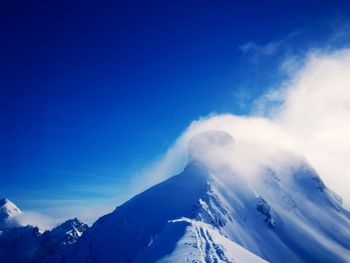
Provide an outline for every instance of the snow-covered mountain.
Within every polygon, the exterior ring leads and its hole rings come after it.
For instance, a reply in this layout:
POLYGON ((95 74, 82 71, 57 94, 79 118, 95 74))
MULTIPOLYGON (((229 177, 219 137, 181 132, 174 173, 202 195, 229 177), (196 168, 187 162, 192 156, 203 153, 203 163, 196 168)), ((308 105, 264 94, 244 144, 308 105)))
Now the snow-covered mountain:
MULTIPOLYGON (((0 234, 0 262, 47 262, 51 256, 61 253, 77 241, 88 228, 87 224, 75 218, 67 221, 49 231, 41 233, 38 227, 30 225, 22 226, 15 224, 5 224, 6 227, 3 228, 0 234)), ((26 212, 21 212, 17 206, 7 199, 1 199, 2 208, 2 214, 5 219, 5 222, 10 218, 26 212)))
POLYGON ((43 238, 48 239, 50 239, 55 241, 55 243, 59 243, 63 245, 75 243, 88 228, 88 225, 76 218, 68 220, 50 231, 46 231, 43 235, 43 238))
POLYGON ((67 249, 76 242, 77 242, 84 232, 88 230, 88 225, 76 218, 67 220, 67 221, 49 231, 44 232, 39 238, 39 242, 37 251, 33 257, 33 262, 51 262, 50 258, 54 255, 61 253, 67 249))
POLYGON ((8 224, 8 220, 22 213, 20 209, 13 203, 9 200, 5 198, 1 199, 0 200, 0 231, 3 231, 4 229, 9 227, 8 224))
MULTIPOLYGON (((161 183, 154 186, 136 196, 113 211, 97 220, 77 241, 63 249, 58 249, 44 258, 34 258, 36 262, 143 262, 296 262, 350 262, 350 213, 343 208, 340 198, 326 187, 316 172, 304 158, 292 153, 265 145, 247 142, 235 142, 228 133, 215 131, 199 134, 190 141, 188 163, 182 172, 161 183)), ((68 233, 64 225, 53 231, 46 236, 68 233)), ((44 253, 49 250, 41 244, 44 253)), ((28 253, 25 247, 21 247, 22 252, 28 253)), ((55 240, 70 240, 65 237, 55 240)), ((50 243, 42 238, 40 242, 50 243)))
POLYGON ((189 161, 183 172, 141 193, 119 207, 113 212, 100 218, 66 254, 55 256, 58 262, 266 262, 350 262, 350 217, 348 212, 343 208, 339 197, 327 188, 314 170, 303 157, 277 149, 269 149, 261 151, 244 143, 240 145, 235 143, 230 135, 223 132, 206 132, 193 139, 190 146, 189 161), (252 162, 242 163, 248 159, 252 162), (240 151, 235 151, 236 146, 240 151))

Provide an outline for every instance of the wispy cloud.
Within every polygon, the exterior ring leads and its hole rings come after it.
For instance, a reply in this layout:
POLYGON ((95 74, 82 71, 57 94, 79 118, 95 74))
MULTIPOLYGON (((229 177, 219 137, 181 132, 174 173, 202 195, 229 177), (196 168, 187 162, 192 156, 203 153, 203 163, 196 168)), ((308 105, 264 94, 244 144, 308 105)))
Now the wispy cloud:
POLYGON ((286 35, 284 38, 277 39, 266 43, 258 43, 252 40, 245 43, 240 46, 239 45, 239 49, 243 54, 247 55, 265 57, 274 55, 280 51, 285 52, 287 48, 288 49, 292 48, 293 44, 294 45, 293 41, 302 35, 302 31, 300 30, 295 30, 286 35))
POLYGON ((32 211, 24 211, 24 212, 9 218, 6 223, 11 226, 25 226, 29 225, 33 226, 38 227, 41 232, 51 229, 55 226, 62 222, 58 219, 56 218, 50 217, 41 213, 32 211))
POLYGON ((276 41, 270 42, 264 45, 260 45, 253 41, 249 41, 238 48, 244 53, 254 52, 255 53, 259 53, 263 55, 268 56, 276 53, 279 49, 282 46, 283 42, 281 39, 280 41, 276 41))

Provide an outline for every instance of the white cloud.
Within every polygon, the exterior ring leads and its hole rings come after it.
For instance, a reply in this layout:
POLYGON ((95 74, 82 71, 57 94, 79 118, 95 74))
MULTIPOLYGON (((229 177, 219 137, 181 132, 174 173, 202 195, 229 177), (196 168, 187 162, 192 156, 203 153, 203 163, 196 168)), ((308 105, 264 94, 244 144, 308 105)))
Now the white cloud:
POLYGON ((55 226, 62 222, 60 220, 49 217, 37 212, 30 211, 26 211, 14 216, 9 218, 6 224, 10 226, 25 226, 30 225, 38 227, 41 232, 51 229, 55 226))
POLYGON ((283 100, 283 104, 273 112, 273 121, 277 122, 295 138, 300 144, 297 150, 305 155, 316 168, 329 186, 339 193, 349 202, 350 196, 348 192, 350 185, 350 155, 350 49, 345 49, 328 54, 323 54, 319 52, 315 52, 309 56, 305 65, 290 81, 281 91, 281 95, 283 100))
POLYGON ((303 65, 289 72, 289 80, 283 83, 277 88, 262 97, 257 104, 260 108, 257 112, 265 114, 261 117, 254 116, 242 117, 229 114, 210 116, 194 121, 169 150, 164 157, 143 171, 139 180, 137 191, 149 186, 181 171, 186 161, 187 155, 187 143, 193 135, 206 130, 222 130, 231 134, 237 142, 250 141, 273 145, 302 154, 308 159, 328 186, 343 197, 346 205, 350 204, 350 153, 350 49, 345 49, 330 53, 323 53, 319 51, 313 51, 303 58, 303 65), (141 177, 145 180, 140 182, 141 177))

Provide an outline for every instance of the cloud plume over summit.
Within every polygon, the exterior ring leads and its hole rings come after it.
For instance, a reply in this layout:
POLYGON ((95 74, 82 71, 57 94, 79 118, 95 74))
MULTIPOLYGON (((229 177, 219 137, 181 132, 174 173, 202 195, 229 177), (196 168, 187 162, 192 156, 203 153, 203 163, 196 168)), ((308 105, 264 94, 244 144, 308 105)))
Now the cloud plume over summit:
POLYGON ((187 149, 189 140, 195 135, 201 132, 211 130, 227 131, 237 143, 248 141, 262 143, 266 145, 274 146, 301 154, 307 158, 330 188, 342 196, 346 205, 350 205, 350 195, 348 191, 350 184, 350 60, 350 49, 344 49, 326 53, 318 51, 309 52, 299 69, 289 73, 289 79, 282 82, 278 88, 272 90, 257 100, 255 112, 260 113, 247 116, 238 116, 230 114, 211 115, 192 122, 175 143, 162 158, 143 171, 143 175, 147 178, 148 183, 146 187, 180 171, 187 160, 187 149))

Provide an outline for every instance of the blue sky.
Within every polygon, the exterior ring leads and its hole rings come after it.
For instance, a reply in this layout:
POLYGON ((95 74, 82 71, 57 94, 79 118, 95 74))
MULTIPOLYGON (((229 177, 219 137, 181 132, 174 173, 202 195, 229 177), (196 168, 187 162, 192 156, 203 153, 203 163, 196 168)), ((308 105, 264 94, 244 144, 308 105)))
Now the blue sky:
POLYGON ((284 78, 279 65, 286 58, 301 54, 312 48, 335 48, 348 44, 346 32, 350 9, 350 5, 345 1, 253 1, 108 1, 35 1, 11 2, 1 9, 0 76, 0 161, 0 195, 8 197, 24 209, 41 211, 62 216, 68 204, 98 203, 107 208, 112 207, 129 197, 129 185, 141 169, 163 154, 192 120, 213 113, 229 112, 238 115, 249 115, 255 100, 284 78))

